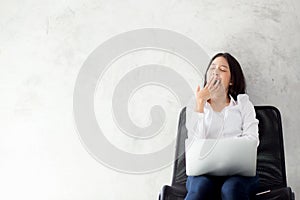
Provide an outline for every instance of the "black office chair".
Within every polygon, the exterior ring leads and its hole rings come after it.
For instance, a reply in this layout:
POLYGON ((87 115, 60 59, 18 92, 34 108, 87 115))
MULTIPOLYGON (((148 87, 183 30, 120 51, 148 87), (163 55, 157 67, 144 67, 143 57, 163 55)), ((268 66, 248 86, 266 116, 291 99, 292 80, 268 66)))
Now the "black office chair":
MULTIPOLYGON (((254 199, 259 200, 294 200, 295 196, 290 187, 287 187, 284 151, 281 118, 279 110, 272 106, 255 106, 256 116, 259 121, 259 133, 260 143, 258 148, 257 163, 257 172, 260 178, 260 184, 258 192, 254 199)), ((164 185, 159 195, 159 200, 183 200, 186 195, 186 180, 187 178, 185 164, 185 155, 184 151, 185 145, 185 140, 187 137, 187 130, 185 126, 186 117, 186 107, 184 107, 180 113, 177 136, 176 149, 172 181, 171 186, 164 185)))

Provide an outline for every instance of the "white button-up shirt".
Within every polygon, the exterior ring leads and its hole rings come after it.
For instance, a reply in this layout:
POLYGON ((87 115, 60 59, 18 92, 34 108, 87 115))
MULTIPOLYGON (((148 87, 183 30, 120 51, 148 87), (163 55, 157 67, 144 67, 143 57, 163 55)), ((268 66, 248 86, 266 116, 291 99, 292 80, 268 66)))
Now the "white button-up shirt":
POLYGON ((224 138, 229 137, 233 138, 238 137, 244 137, 250 139, 257 140, 257 147, 259 143, 258 130, 258 125, 259 121, 256 119, 256 115, 254 107, 252 103, 251 103, 247 94, 239 94, 236 101, 230 96, 231 100, 229 105, 224 108, 221 112, 215 112, 207 101, 204 107, 204 113, 200 113, 195 111, 196 107, 196 100, 195 96, 191 97, 186 109, 186 127, 188 131, 188 139, 194 138, 192 139, 219 138, 224 138))

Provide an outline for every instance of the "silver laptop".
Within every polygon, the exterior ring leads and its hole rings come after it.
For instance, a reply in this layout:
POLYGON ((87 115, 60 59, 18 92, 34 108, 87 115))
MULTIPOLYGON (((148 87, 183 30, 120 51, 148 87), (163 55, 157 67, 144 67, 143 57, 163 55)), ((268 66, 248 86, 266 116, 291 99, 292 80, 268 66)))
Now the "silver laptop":
POLYGON ((199 139, 191 141, 187 138, 185 142, 186 170, 186 174, 190 176, 196 176, 205 174, 219 176, 239 175, 246 176, 255 176, 256 174, 257 145, 257 141, 241 137, 240 138, 204 139, 199 139))

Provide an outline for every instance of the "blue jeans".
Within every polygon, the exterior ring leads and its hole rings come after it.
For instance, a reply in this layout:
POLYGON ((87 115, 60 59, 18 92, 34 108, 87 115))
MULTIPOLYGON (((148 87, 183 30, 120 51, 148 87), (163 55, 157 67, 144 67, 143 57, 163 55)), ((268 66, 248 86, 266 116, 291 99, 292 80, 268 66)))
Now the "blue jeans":
POLYGON ((188 176, 186 186, 188 192, 184 200, 214 200, 218 199, 227 200, 249 200, 252 195, 255 195, 256 190, 259 184, 259 180, 258 175, 253 177, 237 176, 226 176, 222 177, 214 176, 203 175, 199 176, 188 176))

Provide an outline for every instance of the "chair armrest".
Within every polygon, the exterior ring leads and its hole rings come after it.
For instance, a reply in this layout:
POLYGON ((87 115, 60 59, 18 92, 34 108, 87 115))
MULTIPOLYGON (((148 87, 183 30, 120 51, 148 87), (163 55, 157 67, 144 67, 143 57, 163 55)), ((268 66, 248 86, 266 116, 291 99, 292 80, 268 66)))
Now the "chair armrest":
POLYGON ((294 200, 295 198, 294 194, 291 189, 290 187, 282 187, 284 188, 274 189, 276 190, 267 191, 262 193, 258 193, 255 198, 255 200, 283 200, 281 199, 288 200, 294 200))
POLYGON ((181 186, 174 186, 164 185, 161 190, 160 194, 159 195, 159 200, 182 200, 185 198, 187 191, 186 193, 185 187, 181 186))

